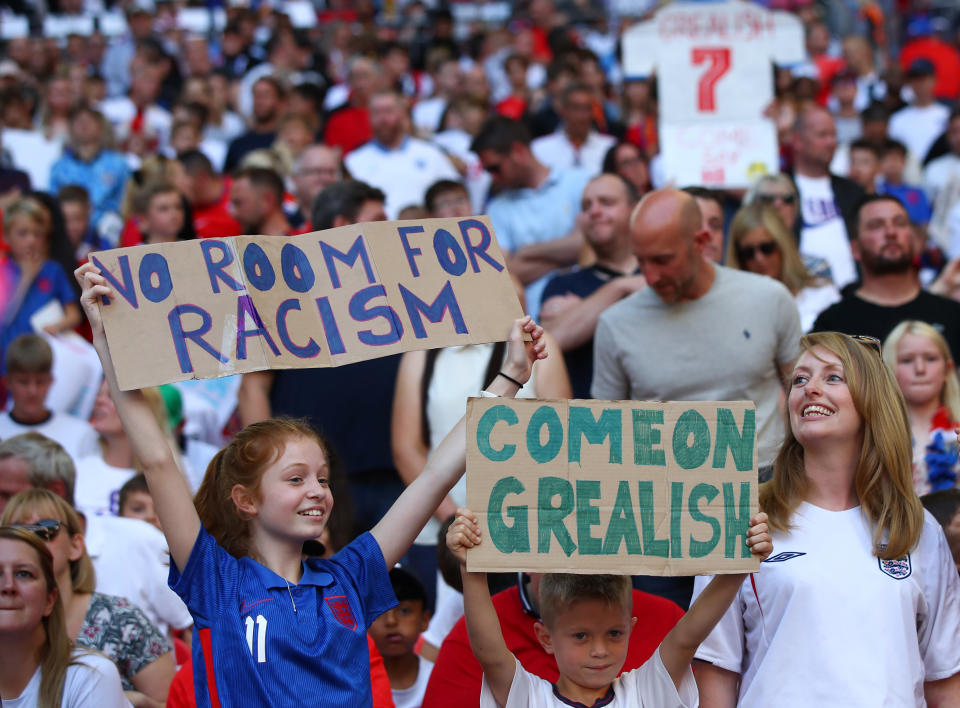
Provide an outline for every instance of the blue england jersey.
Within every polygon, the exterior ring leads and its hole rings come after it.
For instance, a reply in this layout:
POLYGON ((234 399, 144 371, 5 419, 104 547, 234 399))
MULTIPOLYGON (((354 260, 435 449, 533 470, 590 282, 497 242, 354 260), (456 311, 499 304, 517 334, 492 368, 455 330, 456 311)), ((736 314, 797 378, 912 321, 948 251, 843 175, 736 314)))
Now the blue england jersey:
POLYGON ((366 629, 376 617, 397 604, 381 550, 372 535, 365 533, 330 559, 304 560, 302 580, 295 586, 251 558, 234 558, 202 527, 182 574, 171 562, 169 584, 182 597, 194 619, 193 666, 197 708, 224 706, 302 706, 321 702, 327 706, 372 706, 366 629))

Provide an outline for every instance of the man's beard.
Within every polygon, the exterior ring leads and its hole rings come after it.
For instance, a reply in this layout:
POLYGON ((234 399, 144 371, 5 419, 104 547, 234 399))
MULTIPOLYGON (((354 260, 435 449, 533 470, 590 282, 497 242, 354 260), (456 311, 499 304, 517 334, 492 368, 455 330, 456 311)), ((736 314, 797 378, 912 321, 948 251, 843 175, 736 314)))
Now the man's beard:
POLYGON ((880 253, 872 253, 864 250, 861 254, 862 262, 864 269, 875 275, 879 275, 898 274, 906 272, 913 268, 914 264, 914 256, 912 252, 904 251, 901 256, 894 258, 890 258, 885 256, 880 253))

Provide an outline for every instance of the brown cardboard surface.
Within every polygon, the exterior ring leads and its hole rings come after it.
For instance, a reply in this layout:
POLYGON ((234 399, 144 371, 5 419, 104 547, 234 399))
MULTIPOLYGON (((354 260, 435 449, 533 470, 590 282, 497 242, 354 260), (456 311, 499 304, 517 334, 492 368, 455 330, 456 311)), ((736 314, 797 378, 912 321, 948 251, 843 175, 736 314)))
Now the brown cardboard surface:
POLYGON ((745 544, 749 518, 757 512, 756 412, 753 402, 671 402, 470 398, 467 411, 467 506, 477 515, 484 541, 467 553, 470 571, 519 571, 669 575, 750 572, 760 569, 745 544))
POLYGON ((110 279, 117 296, 101 307, 108 342, 122 390, 127 390, 193 378, 209 378, 258 370, 336 366, 411 350, 506 340, 512 321, 523 313, 487 216, 467 218, 357 224, 293 237, 243 236, 109 250, 92 254, 92 260, 110 279))

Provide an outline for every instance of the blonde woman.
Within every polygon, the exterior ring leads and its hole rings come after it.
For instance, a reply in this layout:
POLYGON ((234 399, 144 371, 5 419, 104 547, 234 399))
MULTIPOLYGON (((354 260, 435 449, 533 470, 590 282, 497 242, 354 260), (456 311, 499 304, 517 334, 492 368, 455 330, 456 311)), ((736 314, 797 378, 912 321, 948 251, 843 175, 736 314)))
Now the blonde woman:
POLYGON ((4 705, 46 708, 84 708, 88 706, 119 708, 127 706, 116 667, 103 655, 77 647, 67 636, 63 604, 59 596, 53 570, 53 559, 42 538, 51 532, 44 526, 1 526, 0 531, 0 580, 3 590, 0 598, 0 641, 0 700, 4 705))
POLYGON ((0 521, 4 525, 16 524, 45 530, 43 540, 53 559, 53 573, 65 616, 65 627, 68 638, 80 645, 103 652, 117 666, 127 698, 137 707, 155 708, 165 704, 169 686, 175 672, 175 663, 170 645, 140 610, 125 599, 94 592, 95 582, 93 565, 86 551, 79 515, 65 501, 48 490, 32 489, 14 496, 6 506, 0 521))
MULTIPOLYGON (((960 691, 960 582, 944 535, 937 521, 923 509, 912 489, 911 454, 906 407, 895 380, 882 361, 879 341, 833 333, 815 333, 801 338, 802 351, 791 376, 787 404, 788 431, 770 482, 760 486, 759 505, 768 515, 775 551, 750 581, 743 584, 733 605, 696 654, 695 674, 703 708, 722 706, 796 708, 815 706, 857 708, 955 704, 960 691)), ((705 579, 697 578, 696 590, 704 587, 705 579)))
POLYGON ((913 485, 918 495, 956 487, 960 468, 955 430, 960 420, 960 384, 947 342, 935 328, 925 322, 910 320, 901 323, 888 335, 883 348, 884 361, 897 380, 905 400, 912 433, 913 449, 913 485))
POLYGON ((827 280, 815 276, 808 271, 798 251, 793 237, 774 208, 755 203, 741 208, 736 214, 731 224, 725 263, 730 267, 769 276, 782 282, 794 296, 800 313, 802 330, 807 333, 812 327, 819 313, 840 299, 840 294, 834 285, 827 280))

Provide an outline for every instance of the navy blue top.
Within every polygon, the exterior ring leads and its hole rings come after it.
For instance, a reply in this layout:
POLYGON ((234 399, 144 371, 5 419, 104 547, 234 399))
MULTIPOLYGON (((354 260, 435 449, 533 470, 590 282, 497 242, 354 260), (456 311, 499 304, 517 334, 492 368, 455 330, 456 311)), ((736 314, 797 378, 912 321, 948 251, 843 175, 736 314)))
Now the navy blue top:
POLYGON ((303 562, 303 575, 298 585, 290 585, 281 577, 249 557, 234 558, 202 527, 182 575, 171 562, 168 582, 188 606, 194 621, 193 661, 194 685, 198 708, 221 706, 289 706, 299 708, 305 705, 372 706, 369 659, 366 630, 375 618, 397 604, 380 546, 370 534, 363 534, 330 559, 309 558, 303 562))

